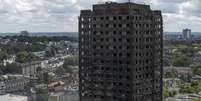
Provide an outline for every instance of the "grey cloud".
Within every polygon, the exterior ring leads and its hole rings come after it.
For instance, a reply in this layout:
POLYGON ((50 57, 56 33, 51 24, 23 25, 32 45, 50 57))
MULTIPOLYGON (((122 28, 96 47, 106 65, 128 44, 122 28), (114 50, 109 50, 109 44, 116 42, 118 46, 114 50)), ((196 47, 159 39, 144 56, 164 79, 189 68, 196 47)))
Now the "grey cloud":
MULTIPOLYGON (((79 15, 79 11, 82 9, 89 9, 93 6, 90 5, 100 2, 108 1, 106 0, 0 0, 0 19, 3 19, 0 23, 4 31, 7 30, 19 31, 25 28, 28 30, 32 31, 36 31, 35 28, 38 31, 77 31, 77 22, 78 24, 77 18, 79 15), (14 26, 18 26, 14 28, 13 29, 14 26)), ((179 30, 183 27, 191 25, 195 30, 199 30, 198 29, 195 25, 200 25, 201 10, 199 6, 201 5, 201 0, 135 0, 136 3, 141 3, 143 2, 150 5, 152 9, 157 9, 161 10, 164 14, 164 25, 165 31, 170 30, 179 30), (192 5, 190 6, 186 6, 185 3, 188 2, 192 5), (184 12, 181 14, 179 13, 184 12)), ((113 1, 122 2, 126 2, 126 0, 111 0, 113 1)))
POLYGON ((192 0, 190 1, 189 1, 186 3, 181 4, 180 7, 181 7, 180 10, 183 11, 184 14, 188 15, 192 15, 201 17, 200 13, 201 15, 201 10, 200 6, 201 4, 201 0, 192 0))
POLYGON ((189 0, 158 0, 158 2, 167 3, 180 3, 188 1, 189 0))
POLYGON ((190 28, 194 31, 200 31, 201 22, 201 18, 200 17, 192 16, 182 15, 174 14, 168 13, 170 14, 163 14, 164 24, 165 31, 180 31, 184 28, 190 28))

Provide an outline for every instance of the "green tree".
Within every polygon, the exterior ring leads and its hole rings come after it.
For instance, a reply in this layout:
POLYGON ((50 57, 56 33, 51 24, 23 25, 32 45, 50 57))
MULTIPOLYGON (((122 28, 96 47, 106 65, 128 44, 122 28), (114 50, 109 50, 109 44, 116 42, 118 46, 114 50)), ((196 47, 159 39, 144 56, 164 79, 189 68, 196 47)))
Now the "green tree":
POLYGON ((36 60, 36 56, 34 54, 26 52, 27 51, 25 51, 17 53, 16 57, 16 61, 20 63, 24 63, 32 61, 35 61, 36 60))
POLYGON ((192 81, 191 84, 192 88, 193 87, 199 86, 199 82, 197 81, 192 81))
POLYGON ((193 71, 194 75, 197 75, 201 76, 201 64, 197 65, 199 66, 194 67, 193 71))
POLYGON ((192 101, 201 101, 201 99, 191 99, 193 100, 189 100, 192 101))
POLYGON ((192 81, 191 84, 185 84, 180 87, 180 92, 183 93, 197 93, 201 92, 201 83, 200 83, 196 81, 192 81))
POLYGON ((39 88, 41 89, 37 89, 37 94, 36 92, 37 96, 37 101, 48 101, 49 96, 48 92, 49 92, 47 88, 39 88))
POLYGON ((64 68, 66 73, 73 73, 73 67, 70 65, 63 65, 63 69, 64 68))
POLYGON ((163 99, 164 99, 170 96, 169 93, 168 89, 165 87, 163 87, 163 99))
POLYGON ((0 50, 0 61, 1 61, 8 58, 9 57, 8 53, 4 50, 0 50))
POLYGON ((62 67, 58 67, 55 72, 55 73, 59 75, 65 73, 66 70, 61 66, 62 67))
POLYGON ((163 92, 163 99, 167 98, 168 97, 174 97, 177 93, 177 91, 168 91, 168 89, 165 82, 164 81, 163 92))
POLYGON ((181 55, 175 56, 174 62, 173 60, 173 65, 178 67, 183 66, 181 67, 186 67, 190 65, 191 63, 190 57, 186 56, 187 55, 183 55, 179 54, 181 55))
POLYGON ((171 91, 170 93, 169 91, 169 96, 172 97, 174 97, 177 93, 177 91, 171 91))
POLYGON ((193 88, 190 84, 185 84, 180 87, 180 92, 183 93, 195 93, 195 92, 193 88))
POLYGON ((73 68, 74 66, 78 66, 78 55, 74 55, 70 57, 67 57, 64 61, 63 68, 64 68, 66 73, 73 73, 73 68))
POLYGON ((78 66, 78 58, 79 60, 78 55, 74 55, 70 57, 67 57, 64 62, 64 66, 70 65, 73 66, 78 66))
POLYGON ((191 87, 193 87, 195 92, 195 93, 199 93, 201 90, 201 84, 197 81, 192 81, 191 83, 191 87))
POLYGON ((1 69, 3 73, 21 73, 22 71, 21 67, 15 63, 11 63, 13 64, 9 64, 5 66, 1 66, 1 69))

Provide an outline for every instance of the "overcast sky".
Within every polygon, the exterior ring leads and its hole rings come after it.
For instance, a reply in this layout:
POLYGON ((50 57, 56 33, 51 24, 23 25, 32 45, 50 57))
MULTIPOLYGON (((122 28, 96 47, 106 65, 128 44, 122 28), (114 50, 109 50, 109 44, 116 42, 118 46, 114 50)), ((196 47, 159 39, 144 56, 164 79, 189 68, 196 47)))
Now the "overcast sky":
MULTIPOLYGON (((90 9, 92 4, 106 1, 108 0, 0 0, 0 32, 18 32, 22 30, 27 30, 31 32, 65 32, 63 31, 72 32, 76 32, 78 28, 77 29, 78 16, 81 9, 90 9)), ((180 31, 184 28, 190 28, 194 31, 201 31, 201 0, 130 0, 135 2, 140 3, 150 4, 152 9, 162 10, 163 14, 164 24, 164 31, 180 31)), ((124 2, 127 0, 111 0, 110 1, 124 2)))

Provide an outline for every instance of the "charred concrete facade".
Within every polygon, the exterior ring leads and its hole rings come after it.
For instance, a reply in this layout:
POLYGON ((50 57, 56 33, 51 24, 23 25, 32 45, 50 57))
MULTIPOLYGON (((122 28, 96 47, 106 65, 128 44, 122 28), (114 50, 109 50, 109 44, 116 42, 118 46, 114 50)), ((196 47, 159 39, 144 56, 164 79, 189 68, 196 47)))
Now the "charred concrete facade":
POLYGON ((138 4, 132 3, 119 3, 109 2, 111 3, 99 4, 93 5, 93 10, 82 10, 79 19, 79 67, 80 89, 80 101, 162 101, 162 35, 163 31, 162 22, 162 16, 160 11, 155 11, 151 10, 149 5, 138 4))

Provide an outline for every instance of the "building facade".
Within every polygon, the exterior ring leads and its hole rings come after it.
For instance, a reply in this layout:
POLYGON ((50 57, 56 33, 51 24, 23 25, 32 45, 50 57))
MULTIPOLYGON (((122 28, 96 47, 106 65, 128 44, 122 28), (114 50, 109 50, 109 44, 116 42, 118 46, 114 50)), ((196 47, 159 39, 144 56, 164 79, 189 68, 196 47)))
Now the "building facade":
POLYGON ((184 29, 183 32, 183 39, 188 40, 192 38, 191 29, 184 29))
POLYGON ((1 94, 12 93, 26 90, 26 88, 27 88, 30 81, 29 79, 21 75, 3 75, 7 77, 2 80, 0 80, 0 96, 1 94))
POLYGON ((0 95, 7 93, 6 92, 6 86, 4 82, 0 81, 0 95))
POLYGON ((28 86, 29 80, 30 79, 24 78, 16 78, 18 79, 6 80, 4 81, 5 85, 5 91, 8 93, 20 91, 26 90, 24 89, 28 86))
POLYGON ((31 79, 36 79, 37 78, 38 70, 39 69, 43 66, 42 65, 40 61, 34 61, 32 62, 20 64, 21 63, 17 64, 22 67, 22 72, 23 76, 28 77, 31 79))
POLYGON ((79 78, 80 101, 162 101, 162 35, 163 31, 161 11, 157 11, 151 10, 149 5, 138 4, 127 2, 129 3, 123 3, 107 2, 104 4, 99 4, 93 5, 93 10, 81 10, 81 13, 79 17, 79 56, 80 54, 79 63, 79 78))

